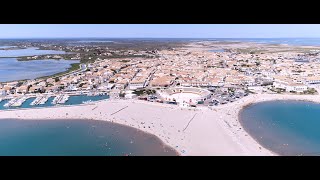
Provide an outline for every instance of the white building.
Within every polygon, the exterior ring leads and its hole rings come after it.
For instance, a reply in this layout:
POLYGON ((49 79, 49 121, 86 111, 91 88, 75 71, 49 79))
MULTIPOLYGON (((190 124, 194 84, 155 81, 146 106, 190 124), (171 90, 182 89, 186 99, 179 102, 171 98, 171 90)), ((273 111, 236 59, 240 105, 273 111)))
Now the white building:
POLYGON ((312 84, 320 84, 320 77, 313 76, 311 77, 306 77, 305 82, 305 83, 309 85, 312 84))
POLYGON ((77 91, 78 89, 76 85, 72 84, 71 84, 67 86, 66 89, 68 91, 77 91))
POLYGON ((301 84, 289 84, 288 86, 287 84, 286 91, 288 91, 291 92, 289 91, 301 92, 305 91, 309 88, 305 85, 301 84))
POLYGON ((249 90, 256 93, 262 93, 264 91, 264 87, 260 86, 249 86, 248 89, 249 90))
POLYGON ((108 83, 107 85, 103 85, 98 88, 100 90, 110 90, 116 85, 113 83, 108 83))
POLYGON ((128 93, 130 94, 126 94, 125 97, 127 99, 132 99, 138 96, 136 94, 128 93))
POLYGON ((197 103, 205 100, 211 97, 211 92, 206 89, 197 88, 189 87, 177 87, 173 88, 165 89, 157 91, 157 95, 158 93, 164 101, 172 102, 173 101, 177 102, 178 104, 189 103, 187 104, 193 103, 197 103))
POLYGON ((145 83, 143 82, 131 82, 129 85, 129 89, 131 90, 140 89, 145 87, 145 83))
POLYGON ((129 85, 129 89, 132 90, 144 88, 146 84, 146 78, 144 77, 137 77, 131 81, 129 85))
POLYGON ((274 82, 275 89, 276 88, 284 89, 288 92, 292 91, 297 92, 302 92, 307 90, 309 88, 306 85, 298 83, 278 82, 274 82))
POLYGON ((5 96, 6 94, 6 90, 2 89, 0 89, 0 96, 5 96))

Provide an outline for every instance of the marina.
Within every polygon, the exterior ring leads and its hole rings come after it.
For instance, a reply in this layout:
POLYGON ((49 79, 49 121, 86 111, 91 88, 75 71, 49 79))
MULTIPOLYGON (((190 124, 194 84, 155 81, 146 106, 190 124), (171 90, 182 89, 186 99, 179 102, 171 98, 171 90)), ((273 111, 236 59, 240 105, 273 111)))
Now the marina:
POLYGON ((71 95, 64 94, 60 95, 56 95, 58 96, 50 95, 43 95, 35 97, 26 96, 18 97, 14 98, 0 99, 0 110, 4 110, 20 108, 27 108, 46 107, 50 107, 58 105, 70 105, 89 104, 93 103, 96 101, 104 100, 109 98, 110 97, 106 94, 102 95, 84 95, 86 94, 80 95, 71 95))
POLYGON ((52 103, 53 104, 63 104, 67 102, 70 96, 68 95, 59 95, 55 97, 52 103))

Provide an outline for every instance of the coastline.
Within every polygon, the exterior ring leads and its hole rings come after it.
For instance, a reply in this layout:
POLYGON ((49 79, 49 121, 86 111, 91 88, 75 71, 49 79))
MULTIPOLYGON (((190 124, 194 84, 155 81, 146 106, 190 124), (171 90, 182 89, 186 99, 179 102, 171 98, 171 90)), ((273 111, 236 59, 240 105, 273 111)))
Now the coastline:
POLYGON ((0 111, 0 117, 6 118, 32 120, 70 119, 97 120, 106 121, 128 126, 156 136, 166 145, 175 150, 182 156, 221 156, 277 156, 277 154, 259 144, 257 140, 247 133, 243 127, 239 115, 244 108, 253 104, 267 101, 286 100, 308 101, 320 103, 320 96, 316 95, 292 95, 270 94, 252 94, 235 102, 211 108, 204 107, 200 107, 196 109, 190 108, 182 108, 178 106, 137 100, 103 100, 89 104, 52 107, 23 109, 5 110, 0 111), (85 112, 83 114, 78 112, 85 112))
MULTIPOLYGON (((291 95, 271 94, 254 94, 256 95, 251 95, 243 99, 240 105, 239 104, 234 106, 233 108, 235 108, 237 112, 238 111, 237 115, 238 121, 241 127, 243 128, 243 126, 241 123, 242 119, 241 121, 240 115, 244 108, 245 108, 254 104, 259 103, 271 101, 302 101, 315 103, 320 104, 320 96, 318 95, 291 95)), ((268 149, 271 153, 278 156, 279 154, 276 153, 268 149)), ((258 144, 258 142, 255 138, 250 135, 252 139, 254 139, 258 144)), ((261 145, 261 147, 266 148, 261 145)))
MULTIPOLYGON (((237 121, 238 113, 237 108, 233 108, 232 113, 229 106, 240 107, 246 103, 233 103, 221 106, 211 110, 206 107, 195 109, 182 109, 177 106, 147 102, 136 100, 107 100, 87 105, 79 106, 75 106, 34 109, 30 109, 7 111, 0 111, 0 117, 13 118, 30 120, 35 119, 43 120, 50 119, 86 119, 107 121, 129 126, 157 136, 163 143, 177 151, 180 155, 197 156, 211 156, 224 155, 239 156, 237 155, 246 156, 275 155, 274 153, 262 147, 249 135, 243 129, 241 124, 238 125, 233 122, 237 121), (78 112, 86 112, 84 115, 78 112)), ((246 98, 249 99, 255 95, 246 98)))

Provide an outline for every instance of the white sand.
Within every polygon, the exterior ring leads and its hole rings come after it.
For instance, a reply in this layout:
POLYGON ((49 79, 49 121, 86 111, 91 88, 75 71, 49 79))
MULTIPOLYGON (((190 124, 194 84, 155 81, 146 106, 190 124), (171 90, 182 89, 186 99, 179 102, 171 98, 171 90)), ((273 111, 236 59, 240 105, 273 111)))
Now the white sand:
POLYGON ((251 95, 236 102, 212 108, 212 110, 205 107, 196 110, 182 109, 177 106, 142 101, 124 100, 110 100, 98 102, 96 104, 90 105, 30 109, 6 111, 0 111, 0 118, 42 119, 90 119, 110 121, 134 127, 158 136, 163 142, 176 149, 182 155, 244 155, 277 155, 259 145, 251 136, 246 133, 239 123, 238 116, 239 112, 243 106, 253 103, 262 101, 287 99, 306 100, 320 102, 320 96, 294 95, 273 95, 264 94, 260 95, 251 95))

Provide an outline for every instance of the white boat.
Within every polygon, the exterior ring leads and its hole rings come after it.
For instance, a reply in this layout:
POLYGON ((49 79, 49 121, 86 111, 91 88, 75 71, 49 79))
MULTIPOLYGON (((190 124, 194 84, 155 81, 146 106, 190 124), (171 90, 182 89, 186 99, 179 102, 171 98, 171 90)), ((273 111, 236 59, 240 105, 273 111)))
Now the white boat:
POLYGON ((9 107, 13 105, 11 104, 14 104, 18 99, 19 98, 14 98, 10 100, 5 104, 4 103, 4 107, 8 108, 9 107))
POLYGON ((63 95, 60 100, 61 101, 58 101, 59 104, 63 104, 67 102, 70 96, 68 95, 63 95))
POLYGON ((29 98, 27 97, 21 97, 23 98, 19 98, 12 104, 10 105, 14 107, 19 107, 29 98))
POLYGON ((86 95, 89 96, 95 96, 95 93, 91 92, 90 92, 86 95))
POLYGON ((56 96, 52 102, 52 104, 63 104, 68 101, 68 100, 70 96, 68 95, 59 95, 57 96, 56 96))
POLYGON ((58 104, 58 103, 62 97, 62 95, 58 95, 53 99, 52 104, 58 104))
POLYGON ((29 104, 33 106, 34 105, 38 105, 39 101, 44 97, 37 97, 37 98, 33 100, 33 101, 29 104))
POLYGON ((39 104, 42 105, 46 103, 50 97, 48 94, 47 96, 45 96, 40 100, 39 104))
POLYGON ((32 102, 29 104, 33 106, 34 105, 41 105, 46 103, 50 97, 49 95, 45 96, 39 96, 32 102))
POLYGON ((86 104, 90 104, 94 102, 91 100, 86 100, 88 101, 84 101, 81 103, 86 104))

